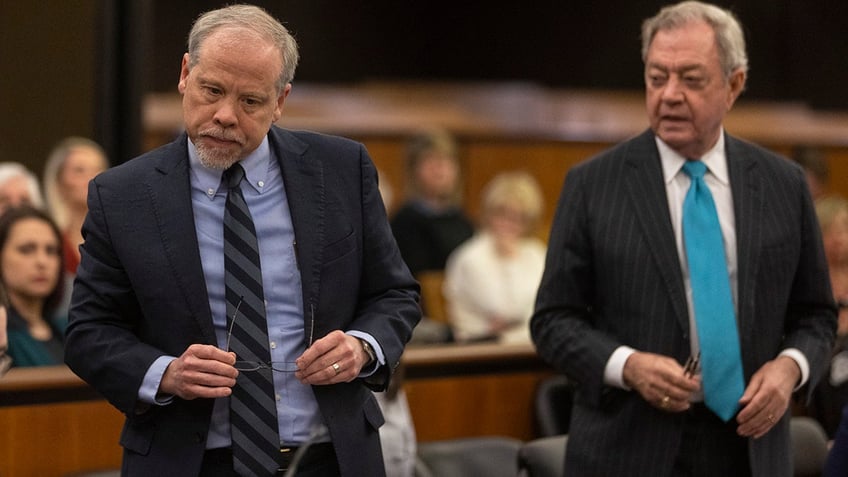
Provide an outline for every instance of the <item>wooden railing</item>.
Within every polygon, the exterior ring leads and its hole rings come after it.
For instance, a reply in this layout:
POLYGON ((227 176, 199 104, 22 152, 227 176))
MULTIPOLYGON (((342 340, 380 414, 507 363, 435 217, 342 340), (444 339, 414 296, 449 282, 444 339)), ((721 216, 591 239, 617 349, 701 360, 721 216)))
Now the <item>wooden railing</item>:
MULTIPOLYGON (((534 436, 532 399, 538 382, 552 373, 536 356, 531 345, 455 345, 408 347, 403 359, 406 377, 404 383, 419 441, 476 435, 505 435, 527 440, 534 436)), ((65 366, 31 368, 14 368, 0 380, 0 477, 62 477, 73 472, 107 468, 120 468, 121 451, 118 440, 124 417, 65 366)))

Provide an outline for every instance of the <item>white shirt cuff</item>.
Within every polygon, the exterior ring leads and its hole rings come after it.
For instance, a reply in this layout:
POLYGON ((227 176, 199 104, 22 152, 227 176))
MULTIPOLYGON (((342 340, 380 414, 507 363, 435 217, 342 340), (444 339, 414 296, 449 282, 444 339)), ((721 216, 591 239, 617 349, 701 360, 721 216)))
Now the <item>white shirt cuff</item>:
POLYGON ((795 348, 789 348, 780 352, 779 356, 786 356, 794 360, 800 369, 801 374, 801 378, 794 390, 800 389, 809 379, 809 365, 808 361, 802 352, 795 348))
POLYGON ((624 366, 627 360, 636 350, 627 346, 620 346, 612 353, 605 367, 604 374, 604 384, 627 390, 631 389, 624 383, 623 372, 624 366))

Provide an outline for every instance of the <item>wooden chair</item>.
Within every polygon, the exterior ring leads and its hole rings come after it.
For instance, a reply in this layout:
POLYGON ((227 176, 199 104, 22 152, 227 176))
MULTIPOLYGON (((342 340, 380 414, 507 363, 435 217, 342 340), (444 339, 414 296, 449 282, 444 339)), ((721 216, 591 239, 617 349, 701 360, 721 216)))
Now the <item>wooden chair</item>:
POLYGON ((420 284, 421 288, 421 301, 424 315, 434 321, 448 324, 446 307, 446 303, 442 289, 445 278, 444 271, 426 271, 419 273, 416 277, 420 284))

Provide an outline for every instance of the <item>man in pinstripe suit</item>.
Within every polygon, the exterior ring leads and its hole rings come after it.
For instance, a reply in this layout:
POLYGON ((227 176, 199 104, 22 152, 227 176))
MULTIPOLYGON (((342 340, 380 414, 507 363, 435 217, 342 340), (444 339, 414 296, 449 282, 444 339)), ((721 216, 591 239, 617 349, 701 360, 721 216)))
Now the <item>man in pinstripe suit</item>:
POLYGON ((746 84, 747 60, 741 27, 731 12, 691 0, 664 9, 643 24, 643 50, 649 130, 572 169, 565 182, 550 239, 548 259, 530 329, 541 356, 574 381, 577 388, 566 458, 566 476, 740 476, 769 477, 793 475, 789 445, 789 403, 792 392, 813 388, 823 367, 834 335, 835 311, 818 227, 802 170, 783 158, 724 133, 721 122, 746 84), (685 372, 684 363, 700 349, 694 330, 692 293, 681 227, 682 207, 691 179, 681 170, 687 160, 701 160, 707 167, 706 182, 716 203, 736 318, 745 384, 736 415, 726 423, 705 407, 699 374, 685 372))

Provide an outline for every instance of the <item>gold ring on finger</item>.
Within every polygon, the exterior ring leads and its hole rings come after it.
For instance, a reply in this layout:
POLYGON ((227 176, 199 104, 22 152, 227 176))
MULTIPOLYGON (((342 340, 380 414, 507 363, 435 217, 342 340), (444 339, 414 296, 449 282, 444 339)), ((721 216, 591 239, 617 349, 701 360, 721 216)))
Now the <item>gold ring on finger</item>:
POLYGON ((338 375, 340 372, 340 365, 337 363, 333 363, 332 366, 333 370, 334 370, 336 375, 338 375))
POLYGON ((663 397, 660 404, 661 408, 666 409, 669 407, 670 403, 670 397, 666 395, 666 396, 663 397))

